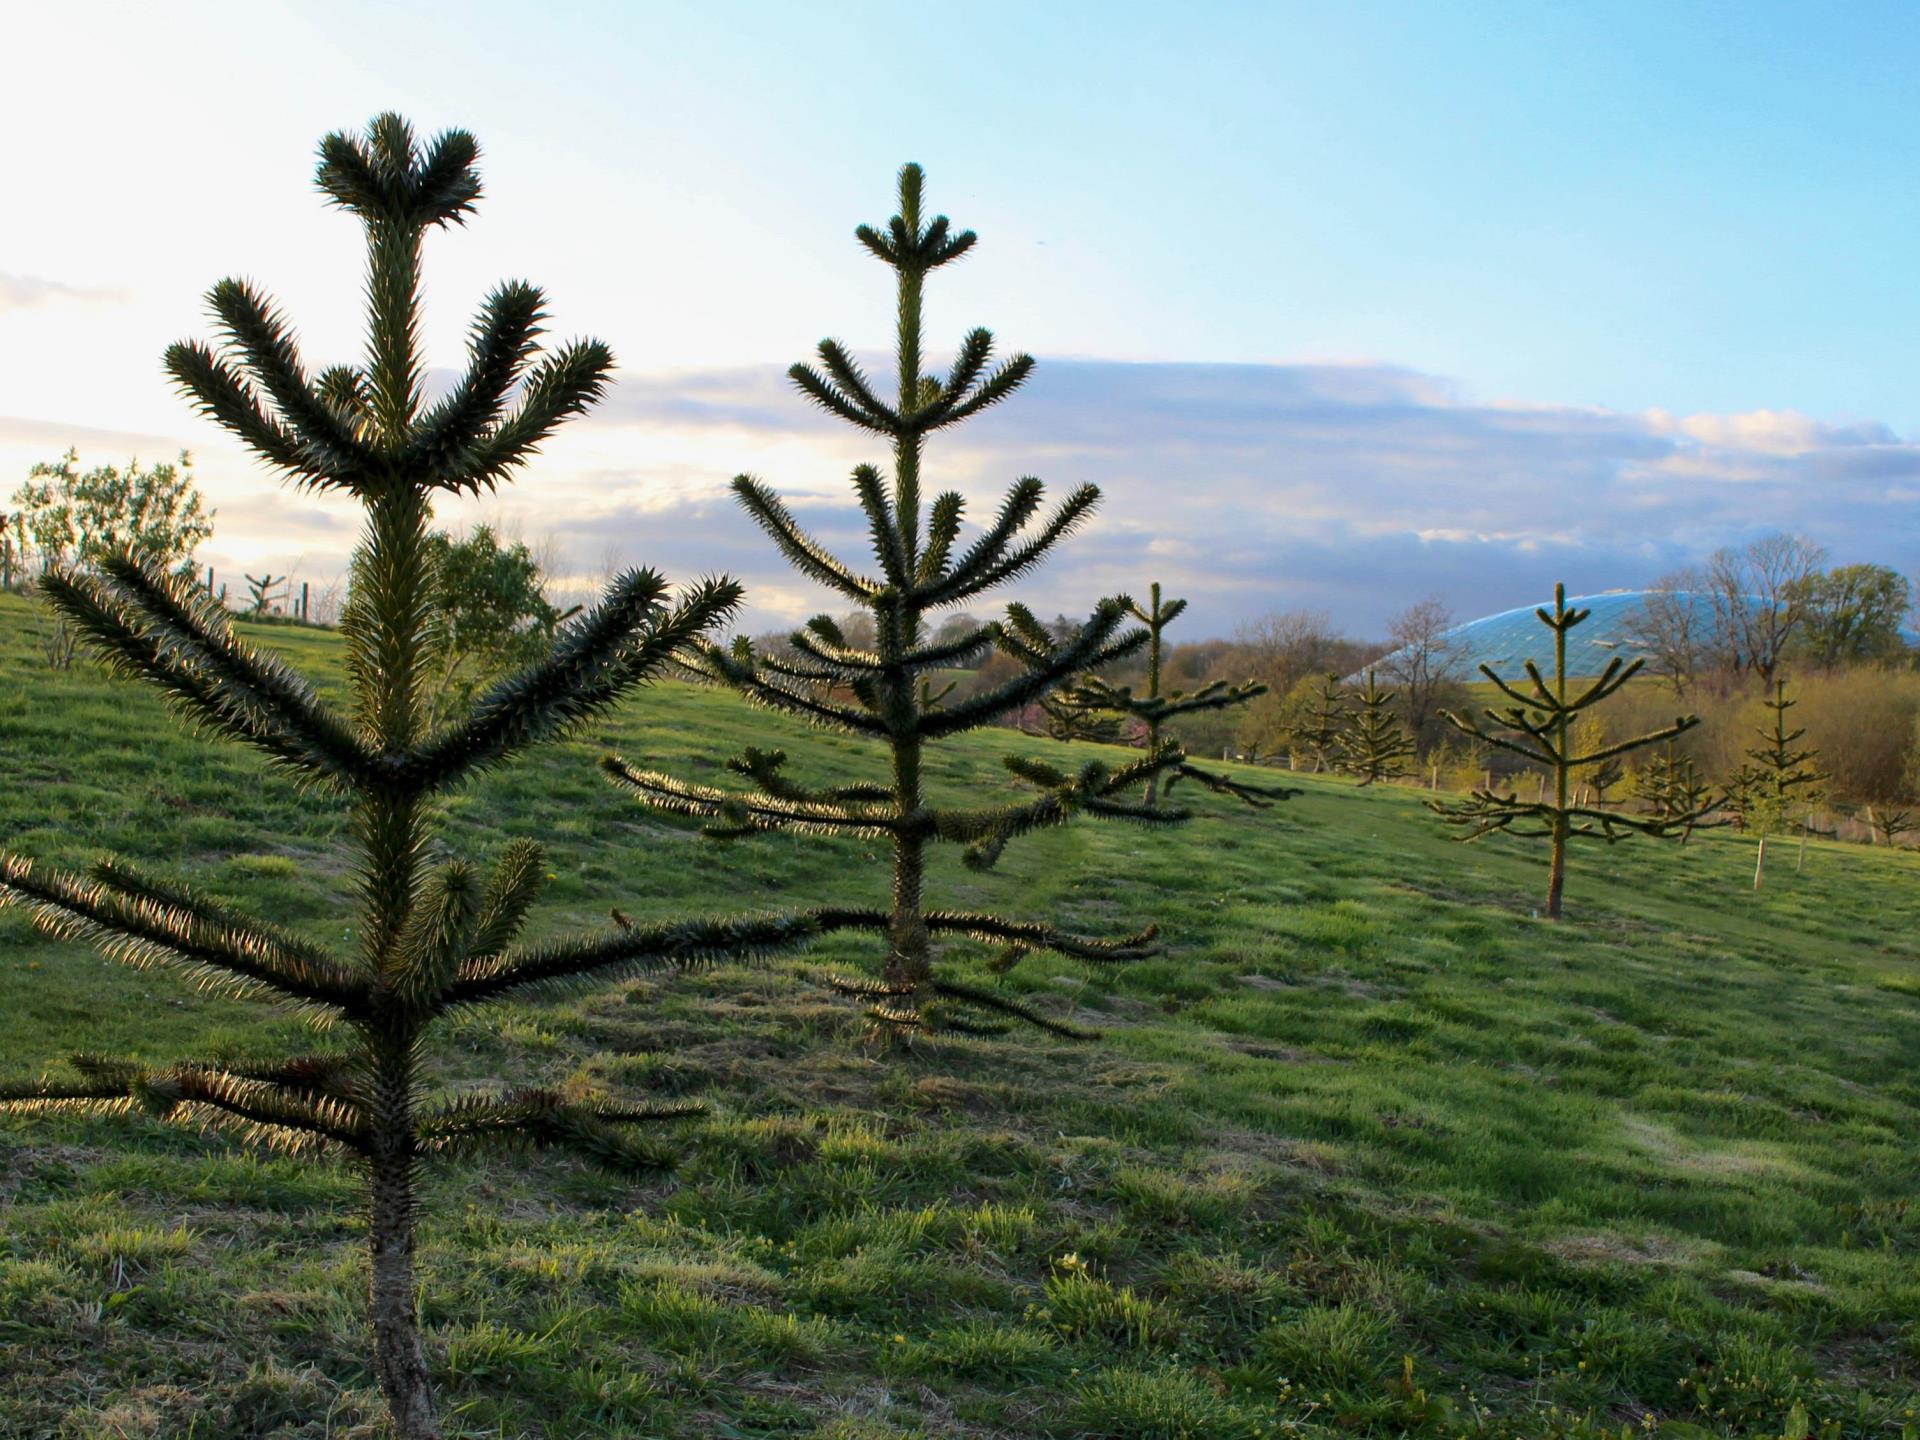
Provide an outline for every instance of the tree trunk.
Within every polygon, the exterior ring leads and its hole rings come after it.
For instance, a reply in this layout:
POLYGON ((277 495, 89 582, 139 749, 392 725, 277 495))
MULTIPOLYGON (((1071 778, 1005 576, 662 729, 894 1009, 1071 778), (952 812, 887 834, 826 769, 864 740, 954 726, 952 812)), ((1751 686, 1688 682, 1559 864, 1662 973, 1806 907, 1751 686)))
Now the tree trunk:
POLYGON ((1567 840, 1562 828, 1564 817, 1556 817, 1552 839, 1549 885, 1545 914, 1547 919, 1561 919, 1567 840))
MULTIPOLYGON (((1157 804, 1160 775, 1156 770, 1147 780, 1144 795, 1144 803, 1147 808, 1155 808, 1157 804)), ((1158 724, 1149 724, 1148 729, 1148 747, 1150 754, 1159 747, 1160 740, 1158 724)), ((1155 684, 1157 689, 1157 667, 1155 673, 1155 684)))
POLYGON ((893 900, 889 926, 889 952, 882 978, 891 986, 917 988, 931 975, 930 936, 921 910, 924 869, 923 842, 917 837, 897 837, 893 900))
MULTIPOLYGON (((892 900, 888 936, 888 955, 882 978, 891 986, 917 990, 931 975, 930 937, 922 911, 924 876, 924 838, 918 834, 896 833, 892 900)), ((896 797, 902 817, 915 814, 921 806, 920 743, 914 739, 897 739, 894 743, 894 773, 896 797)))
MULTIPOLYGON (((1161 618, 1161 585, 1156 581, 1150 588, 1150 606, 1148 617, 1149 641, 1147 663, 1147 694, 1149 699, 1156 699, 1160 696, 1162 655, 1161 634, 1164 623, 1161 618)), ((1144 803, 1147 808, 1155 808, 1157 804, 1160 774, 1156 771, 1148 777, 1144 794, 1144 803)), ((1150 753, 1159 748, 1160 734, 1158 723, 1148 722, 1148 746, 1150 753)))
POLYGON ((410 1154, 378 1156, 371 1163, 371 1220, 369 1234, 371 1281, 369 1313, 373 1330, 376 1379, 390 1411, 395 1435, 401 1440, 441 1440, 442 1433, 434 1411, 428 1369, 418 1330, 414 1265, 413 1178, 410 1154))
POLYGON ((1767 843, 1767 837, 1762 835, 1759 840, 1753 883, 1753 890, 1761 890, 1766 859, 1767 843))

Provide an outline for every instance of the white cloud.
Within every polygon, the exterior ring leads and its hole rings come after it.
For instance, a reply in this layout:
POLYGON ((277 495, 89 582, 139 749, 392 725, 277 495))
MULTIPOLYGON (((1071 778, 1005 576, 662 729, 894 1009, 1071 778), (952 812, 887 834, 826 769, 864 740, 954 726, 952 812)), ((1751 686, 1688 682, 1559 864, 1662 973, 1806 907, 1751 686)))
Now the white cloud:
POLYGON ((0 314, 62 301, 86 303, 115 303, 126 299, 125 292, 117 289, 79 286, 29 275, 0 272, 0 314))

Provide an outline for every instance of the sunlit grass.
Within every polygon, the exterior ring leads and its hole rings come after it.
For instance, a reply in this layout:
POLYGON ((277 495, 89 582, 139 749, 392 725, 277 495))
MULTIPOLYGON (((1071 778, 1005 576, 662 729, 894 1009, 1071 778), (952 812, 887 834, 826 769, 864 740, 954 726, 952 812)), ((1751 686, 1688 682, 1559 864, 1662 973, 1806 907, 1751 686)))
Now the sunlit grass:
MULTIPOLYGON (((437 1076, 703 1098, 713 1107, 676 1176, 641 1187, 544 1158, 430 1171, 424 1234, 429 1342, 458 1435, 939 1436, 1569 1435, 1686 1434, 1902 1436, 1920 1384, 1920 864, 1879 850, 1816 844, 1752 893, 1750 845, 1727 835, 1577 852, 1562 927, 1535 920, 1545 863, 1521 844, 1454 845, 1406 790, 1300 776, 1301 798, 1260 814, 1212 800, 1172 839, 1095 824, 1021 843, 986 877, 937 857, 935 895, 1112 929, 1159 920, 1167 953, 1109 975, 1035 960, 1004 983, 1108 1033, 1094 1046, 1012 1040, 881 1054, 811 974, 864 958, 858 941, 775 966, 637 982, 464 1019, 440 1032, 437 1076)), ((354 1177, 336 1160, 271 1157, 136 1119, 0 1123, 0 1435, 375 1435, 360 1323, 363 1224, 354 1177)), ((138 688, 42 670, 15 599, 0 600, 0 843, 69 863, 112 848, 334 942, 349 941, 343 815, 234 748, 195 741, 138 688)), ((601 733, 514 766, 447 804, 447 843, 472 854, 525 834, 547 842, 551 880, 533 929, 605 919, 885 897, 885 859, 874 846, 773 837, 720 849, 619 799, 590 764, 605 745, 696 777, 772 733, 810 776, 851 780, 874 762, 861 744, 793 729, 720 696, 666 683, 640 695, 601 733)), ((302 1022, 46 941, 13 912, 0 914, 0 1058, 25 1072, 78 1048, 158 1055, 307 1043, 302 1022)), ((1001 783, 998 752, 1044 743, 992 734, 943 745, 932 779, 950 793, 1001 783)), ((258 633, 332 684, 335 639, 279 626, 258 633)))

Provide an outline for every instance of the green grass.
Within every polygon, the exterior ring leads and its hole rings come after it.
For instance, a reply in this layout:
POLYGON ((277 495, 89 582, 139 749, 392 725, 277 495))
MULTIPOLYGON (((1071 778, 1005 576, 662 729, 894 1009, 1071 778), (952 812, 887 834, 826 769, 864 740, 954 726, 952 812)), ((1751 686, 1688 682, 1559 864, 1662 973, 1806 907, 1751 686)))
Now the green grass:
MULTIPOLYGON (((1046 1437, 1920 1435, 1920 866, 1912 856, 1815 844, 1751 894, 1751 844, 1723 835, 1576 852, 1563 926, 1534 919, 1545 858, 1517 842, 1455 846, 1409 790, 1299 776, 1301 798, 1262 814, 1201 798, 1199 819, 1171 839, 1093 823, 1021 843, 986 877, 939 856, 934 894, 1104 929, 1155 918, 1170 938, 1166 955, 1109 975, 1031 961, 1010 984, 1108 1032, 1091 1047, 1022 1039, 880 1053, 809 974, 862 955, 855 940, 779 965, 638 982, 477 1015, 442 1031, 438 1074, 705 1098, 713 1108, 676 1175, 641 1187, 545 1158, 430 1171, 424 1318, 453 1432, 469 1436, 1046 1437)), ((262 1157, 229 1142, 134 1121, 0 1121, 0 1435, 310 1437, 379 1434, 359 1318, 363 1275, 357 1181, 343 1162, 262 1157)), ((21 601, 0 598, 0 844, 70 863, 112 848, 335 941, 346 923, 342 816, 235 747, 196 741, 137 687, 42 669, 21 601)), ((620 800, 590 765, 605 745, 694 776, 773 731, 813 776, 871 774, 862 744, 792 728, 709 692, 661 684, 589 740, 520 762, 448 804, 448 844, 475 853, 522 834, 546 841, 553 878, 534 928, 596 922, 612 904, 638 916, 884 897, 886 861, 876 846, 774 837, 720 848, 620 800)), ((14 911, 0 914, 0 1058, 21 1071, 83 1047, 157 1057, 303 1040, 303 1022, 47 941, 14 911)), ((932 780, 952 793, 998 783, 997 754, 1036 742, 998 733, 942 746, 932 780)), ((334 638, 276 626, 253 633, 337 685, 334 638)))

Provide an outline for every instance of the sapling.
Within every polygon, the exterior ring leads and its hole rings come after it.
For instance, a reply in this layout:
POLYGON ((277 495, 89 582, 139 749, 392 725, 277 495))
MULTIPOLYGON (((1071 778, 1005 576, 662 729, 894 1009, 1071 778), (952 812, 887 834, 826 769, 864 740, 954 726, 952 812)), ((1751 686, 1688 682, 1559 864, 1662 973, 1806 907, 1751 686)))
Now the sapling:
MULTIPOLYGON (((1158 751, 1168 738, 1167 726, 1184 716, 1242 706, 1269 692, 1266 684, 1252 680, 1235 685, 1223 680, 1210 681, 1189 692, 1163 690, 1164 630, 1188 607, 1185 599, 1162 600, 1161 584, 1153 582, 1147 607, 1129 601, 1130 613, 1148 628, 1147 663, 1144 694, 1135 694, 1131 686, 1112 684, 1096 674, 1085 675, 1067 693, 1068 701, 1086 710, 1136 721, 1144 727, 1148 751, 1158 751)), ((1183 760, 1167 769, 1164 789, 1169 792, 1180 778, 1191 779, 1216 793, 1227 794, 1259 809, 1298 793, 1284 787, 1257 784, 1208 771, 1183 760)), ((1161 786, 1158 772, 1147 777, 1144 802, 1150 807, 1157 803, 1161 786)))
POLYGON ((269 572, 260 576, 245 575, 249 590, 249 615, 260 616, 271 613, 275 604, 283 602, 285 598, 285 587, 289 577, 284 575, 276 576, 269 572))
POLYGON ((864 646, 824 614, 791 635, 787 653, 707 642, 686 646, 686 663, 753 702, 875 742, 885 761, 881 777, 849 785, 811 786, 788 777, 784 750, 752 748, 729 764, 744 786, 733 790, 690 782, 608 756, 605 773, 646 805, 706 819, 706 835, 724 841, 769 831, 885 840, 891 849, 892 898, 888 908, 833 910, 829 923, 880 933, 887 949, 878 976, 831 976, 832 988, 866 1002, 868 1017, 886 1034, 998 1032, 1015 1020, 1073 1037, 1085 1033, 998 989, 960 979, 935 951, 936 936, 964 937, 1000 947, 993 966, 1004 972, 1034 948, 1102 964, 1152 954, 1155 927, 1108 939, 1081 934, 1048 921, 935 908, 927 902, 929 849, 957 844, 967 866, 986 871, 1017 837, 1082 815, 1164 826, 1186 817, 1133 799, 1129 793, 1184 760, 1176 747, 1163 746, 1117 764, 1095 759, 1070 770, 1020 754, 1005 758, 1006 771, 1039 794, 998 804, 946 804, 929 796, 924 770, 927 748, 1031 706, 1076 674, 1122 659, 1148 643, 1148 631, 1127 628, 1128 598, 1103 599, 1080 628, 1059 637, 1016 602, 998 619, 938 639, 933 617, 1027 573, 1092 515, 1100 492, 1083 484, 1043 516, 1044 487, 1032 476, 1016 481, 984 528, 963 536, 965 500, 954 490, 923 500, 922 471, 928 437, 1012 396, 1034 368, 1024 353, 993 365, 993 337, 985 328, 969 331, 945 375, 927 371, 922 354, 923 292, 928 276, 971 250, 976 236, 922 210, 922 169, 910 163, 899 172, 899 211, 885 227, 859 226, 855 238, 892 272, 897 312, 894 396, 885 399, 844 345, 829 338, 818 345, 819 368, 798 363, 788 373, 800 391, 830 413, 892 445, 891 474, 865 463, 854 470, 851 485, 871 541, 871 570, 839 557, 807 532, 771 487, 745 474, 732 483, 737 500, 799 574, 871 615, 874 641, 864 646), (937 686, 937 673, 992 646, 1015 662, 1015 675, 962 699, 937 686))
POLYGON ((1305 717, 1289 732, 1288 743, 1296 749, 1303 750, 1312 757, 1312 773, 1337 768, 1342 757, 1341 742, 1348 725, 1349 708, 1345 689, 1337 675, 1330 673, 1316 681, 1305 717))
POLYGON ((1640 671, 1645 661, 1611 658, 1601 675, 1574 692, 1567 670, 1567 634, 1590 616, 1591 610, 1567 606, 1564 585, 1556 585, 1554 611, 1538 608, 1535 614, 1553 635, 1554 667, 1551 683, 1531 658, 1523 662, 1529 687, 1522 691, 1482 663, 1480 671, 1512 704, 1502 709, 1486 708, 1483 719, 1442 712, 1450 724, 1468 736, 1542 767, 1552 778, 1552 792, 1525 802, 1512 792, 1498 793, 1490 784, 1458 802, 1425 802, 1448 823, 1467 830, 1461 839, 1470 842, 1496 832, 1549 840, 1551 859, 1545 915, 1552 920, 1561 917, 1568 842, 1576 838, 1595 838, 1612 845, 1632 832, 1661 837, 1680 832, 1700 818, 1698 814, 1669 807, 1666 812, 1640 817, 1577 803, 1572 792, 1574 777, 1583 769, 1675 737, 1699 724, 1698 716, 1685 715, 1666 726, 1639 736, 1586 748, 1577 746, 1573 732, 1574 720, 1619 691, 1640 671))
POLYGON ((1769 722, 1758 731, 1762 744, 1747 751, 1749 763, 1737 773, 1729 794, 1745 828, 1758 838, 1754 889, 1762 887, 1769 839, 1789 827, 1793 808, 1808 799, 1827 777, 1812 766, 1818 751, 1798 746, 1806 733, 1804 727, 1789 729, 1787 713, 1797 702, 1786 698, 1784 679, 1775 679, 1771 697, 1761 702, 1769 713, 1769 722))
POLYGON ((1396 692, 1378 687, 1374 669, 1366 671, 1366 683, 1355 696, 1339 739, 1341 769, 1358 776, 1362 787, 1407 773, 1407 762, 1417 748, 1391 707, 1396 692))

